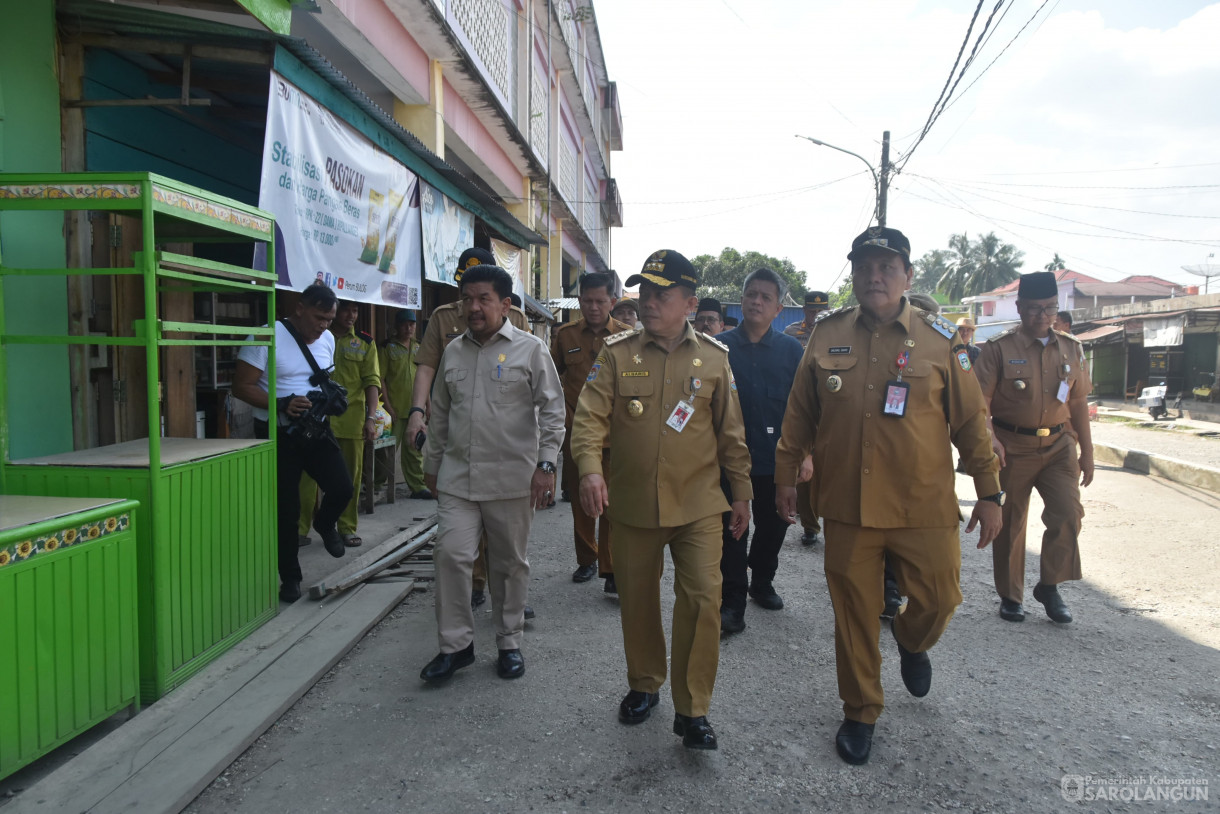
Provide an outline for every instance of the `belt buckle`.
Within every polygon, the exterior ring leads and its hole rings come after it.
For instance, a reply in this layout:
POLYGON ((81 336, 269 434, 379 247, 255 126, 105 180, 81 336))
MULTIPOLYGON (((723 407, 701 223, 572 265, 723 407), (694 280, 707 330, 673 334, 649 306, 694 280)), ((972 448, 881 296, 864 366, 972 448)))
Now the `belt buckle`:
POLYGON ((1037 428, 1036 433, 1036 437, 1046 437, 1050 436, 1051 432, 1049 428, 1037 428))

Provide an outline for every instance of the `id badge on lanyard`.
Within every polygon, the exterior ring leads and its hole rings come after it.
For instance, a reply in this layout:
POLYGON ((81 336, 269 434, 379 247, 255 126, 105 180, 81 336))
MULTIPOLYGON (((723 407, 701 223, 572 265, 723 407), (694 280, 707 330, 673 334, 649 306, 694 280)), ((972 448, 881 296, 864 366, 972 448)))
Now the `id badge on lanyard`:
POLYGON ((683 430, 695 411, 694 400, 701 385, 701 379, 694 376, 691 380, 691 396, 689 400, 679 400, 665 423, 679 433, 683 430))
POLYGON ((910 388, 908 383, 902 381, 902 373, 909 361, 909 351, 903 351, 896 360, 899 372, 896 380, 887 382, 883 414, 898 417, 905 416, 910 388))

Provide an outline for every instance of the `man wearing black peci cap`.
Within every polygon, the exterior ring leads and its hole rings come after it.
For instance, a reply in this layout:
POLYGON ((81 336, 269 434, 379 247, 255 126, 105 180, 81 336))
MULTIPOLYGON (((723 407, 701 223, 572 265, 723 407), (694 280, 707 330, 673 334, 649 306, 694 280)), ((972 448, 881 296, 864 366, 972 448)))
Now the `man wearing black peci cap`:
POLYGON ((814 324, 820 315, 829 310, 829 301, 828 296, 825 292, 817 291, 808 291, 804 296, 804 321, 789 325, 785 328, 784 333, 797 339, 801 344, 803 348, 807 346, 814 324))
POLYGON ((1073 619, 1057 588, 1060 582, 1082 579, 1078 541, 1083 515, 1079 486, 1089 486, 1095 473, 1087 401, 1091 386, 1081 343, 1073 337, 1050 329, 1058 310, 1058 288, 1054 272, 1039 272, 1021 276, 1016 307, 1022 324, 991 339, 984 345, 975 370, 990 412, 993 446, 1001 462, 1000 483, 1007 496, 1003 511, 1004 525, 993 546, 994 583, 1001 600, 1000 616, 1007 621, 1019 622, 1024 620, 1025 541, 1030 491, 1036 487, 1046 506, 1042 518, 1045 524, 1040 561, 1040 581, 1032 592, 1054 622, 1067 623, 1073 619))
POLYGON ((776 455, 776 503, 780 517, 795 521, 798 467, 806 454, 814 454, 814 508, 823 516, 825 533, 824 567, 835 616, 836 667, 844 718, 834 741, 843 761, 859 765, 869 759, 874 726, 883 709, 879 641, 884 557, 891 556, 900 589, 910 598, 904 612, 897 615, 891 627, 900 658, 903 683, 914 697, 923 697, 931 689, 932 667, 927 651, 939 640, 961 599, 959 517, 950 446, 957 446, 975 483, 977 500, 967 532, 980 525, 980 547, 989 543, 999 530, 1001 515, 998 463, 990 445, 984 402, 964 354, 952 351, 958 339, 955 327, 942 317, 911 308, 904 294, 913 279, 909 242, 899 230, 875 227, 858 236, 851 246, 852 288, 860 306, 840 309, 817 321, 791 390, 776 455))
POLYGON ((723 331, 724 327, 723 316, 723 311, 720 301, 714 298, 707 297, 699 300, 694 319, 692 323, 694 328, 708 336, 715 336, 723 331))
POLYGON ((630 725, 647 720, 667 675, 666 644, 661 612, 660 581, 665 546, 669 547, 675 571, 675 600, 672 629, 672 694, 675 711, 674 731, 688 748, 715 749, 718 743, 707 716, 718 667, 721 587, 721 513, 732 508, 731 530, 739 538, 748 526, 752 493, 749 450, 726 346, 692 328, 686 317, 697 305, 698 273, 686 258, 673 250, 656 251, 625 284, 639 284, 643 328, 607 337, 578 399, 570 447, 580 475, 580 499, 588 516, 608 515, 630 689, 619 705, 619 721, 630 725), (722 467, 731 485, 732 506, 726 501, 719 485, 722 467), (609 446, 612 465, 607 477, 603 469, 603 448, 609 446))

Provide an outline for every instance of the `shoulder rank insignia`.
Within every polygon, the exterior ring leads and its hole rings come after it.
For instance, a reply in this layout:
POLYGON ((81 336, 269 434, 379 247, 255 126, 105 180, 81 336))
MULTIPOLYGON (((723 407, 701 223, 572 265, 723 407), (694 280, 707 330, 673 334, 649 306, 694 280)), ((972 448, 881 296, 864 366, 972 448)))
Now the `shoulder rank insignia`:
POLYGON ((826 310, 821 312, 815 316, 815 324, 827 318, 847 311, 849 307, 842 307, 826 310))
POLYGON ((698 332, 698 335, 700 339, 720 348, 727 353, 729 350, 728 346, 714 337, 698 332))
POLYGON ((1015 326, 1004 331, 992 336, 988 340, 989 342, 993 342, 1002 338, 1016 334, 1020 326, 1015 326))
POLYGON ((1058 331, 1054 331, 1055 334, 1059 336, 1067 339, 1078 344, 1081 344, 1080 340, 1074 335, 1070 333, 1066 332, 1058 331))
POLYGON ((609 335, 604 341, 604 346, 610 346, 627 338, 640 333, 644 329, 640 328, 637 328, 609 335))
POLYGON ((371 335, 366 332, 357 330, 355 335, 362 340, 370 344, 374 344, 374 339, 371 335))
POLYGON ((925 320, 935 331, 943 336, 947 339, 952 339, 957 330, 956 326, 940 315, 929 312, 922 312, 925 320))

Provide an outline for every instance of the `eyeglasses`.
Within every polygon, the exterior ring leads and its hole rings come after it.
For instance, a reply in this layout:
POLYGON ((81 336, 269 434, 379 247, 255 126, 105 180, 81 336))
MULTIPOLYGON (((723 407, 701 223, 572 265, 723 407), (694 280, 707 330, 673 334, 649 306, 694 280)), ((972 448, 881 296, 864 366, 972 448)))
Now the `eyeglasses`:
POLYGON ((1026 304, 1021 307, 1032 316, 1040 316, 1038 315, 1053 317, 1057 315, 1058 311, 1058 305, 1038 306, 1030 304, 1026 304))

